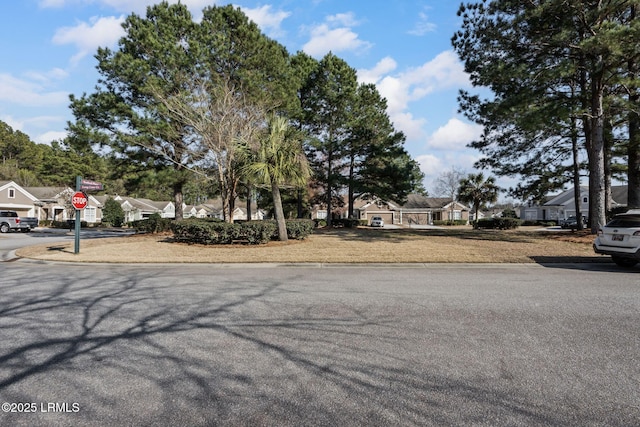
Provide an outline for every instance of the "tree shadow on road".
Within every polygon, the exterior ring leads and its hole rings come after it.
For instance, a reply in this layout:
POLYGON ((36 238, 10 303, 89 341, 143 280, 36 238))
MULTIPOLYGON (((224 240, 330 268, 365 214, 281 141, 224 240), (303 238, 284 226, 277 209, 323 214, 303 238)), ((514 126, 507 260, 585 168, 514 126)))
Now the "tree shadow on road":
MULTIPOLYGON (((77 414, 55 414, 58 425, 392 425, 470 425, 482 419, 512 420, 514 424, 561 425, 567 420, 541 405, 528 403, 521 395, 501 389, 482 379, 442 375, 437 367, 415 362, 416 355, 402 350, 406 344, 397 334, 403 323, 393 314, 371 316, 370 312, 357 310, 333 297, 295 304, 299 291, 269 277, 257 278, 244 272, 212 280, 217 270, 176 284, 174 270, 112 267, 106 277, 79 266, 69 267, 64 282, 48 286, 46 270, 30 271, 20 267, 7 273, 0 288, 0 332, 3 344, 0 354, 0 394, 5 401, 79 401, 83 410, 77 414)), ((17 414, 0 414, 11 425, 49 423, 50 413, 20 419, 17 414)), ((303 275, 292 280, 304 281, 303 275)))

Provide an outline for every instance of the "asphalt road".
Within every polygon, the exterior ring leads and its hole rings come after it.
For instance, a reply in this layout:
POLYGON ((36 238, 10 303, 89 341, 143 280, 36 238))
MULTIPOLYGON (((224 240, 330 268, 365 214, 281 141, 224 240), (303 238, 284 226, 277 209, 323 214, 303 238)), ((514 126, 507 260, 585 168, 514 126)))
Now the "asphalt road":
POLYGON ((0 415, 1 426, 389 426, 432 425, 521 426, 640 426, 640 269, 623 272, 611 264, 585 265, 438 265, 415 267, 290 267, 186 265, 159 266, 53 264, 19 261, 0 263, 0 403, 6 402, 0 415))

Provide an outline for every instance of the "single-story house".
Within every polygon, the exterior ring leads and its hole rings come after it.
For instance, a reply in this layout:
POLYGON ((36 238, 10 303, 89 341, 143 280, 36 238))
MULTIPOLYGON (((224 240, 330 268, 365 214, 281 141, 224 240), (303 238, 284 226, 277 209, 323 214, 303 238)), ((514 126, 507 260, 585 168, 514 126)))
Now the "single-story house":
MULTIPOLYGON (((215 198, 217 199, 212 199, 203 204, 198 206, 201 212, 206 213, 206 217, 221 219, 224 219, 222 198, 215 198)), ((240 199, 236 199, 234 204, 233 219, 235 221, 248 221, 248 215, 246 207, 246 201, 241 201, 240 199)), ((266 216, 266 212, 262 209, 258 208, 256 201, 254 200, 251 205, 251 220, 264 220, 266 216)))
POLYGON ((354 202, 354 214, 356 218, 370 222, 373 216, 377 216, 382 217, 386 224, 411 225, 426 225, 433 224, 434 221, 451 220, 469 220, 469 208, 463 204, 452 200, 449 198, 443 198, 429 197, 418 194, 410 194, 407 199, 407 202, 402 205, 392 201, 385 201, 376 197, 358 197, 354 202))
MULTIPOLYGON (((17 212, 18 216, 36 218, 40 221, 65 221, 75 218, 75 210, 71 205, 71 196, 75 191, 69 187, 23 187, 12 181, 1 181, 0 186, 0 209, 13 210, 17 212)), ((88 205, 81 213, 80 219, 89 223, 99 223, 102 219, 102 204, 96 197, 89 195, 88 205)))
MULTIPOLYGON (((574 188, 573 187, 556 195, 549 196, 539 204, 535 204, 530 202, 521 208, 521 213, 520 218, 524 220, 554 221, 558 222, 576 214, 576 207, 574 195, 574 188)), ((612 200, 612 207, 626 206, 628 198, 627 185, 611 186, 612 200)), ((580 208, 582 215, 587 216, 589 211, 589 190, 588 186, 580 186, 580 208)))

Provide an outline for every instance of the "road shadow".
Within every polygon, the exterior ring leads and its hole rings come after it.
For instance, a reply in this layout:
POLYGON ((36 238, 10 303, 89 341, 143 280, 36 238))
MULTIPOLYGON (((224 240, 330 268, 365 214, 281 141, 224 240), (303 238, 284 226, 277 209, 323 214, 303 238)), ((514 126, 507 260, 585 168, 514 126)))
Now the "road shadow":
MULTIPOLYGON (((55 401, 80 402, 81 412, 72 414, 55 414, 55 425, 444 425, 475 424, 479 411, 517 424, 540 425, 562 425, 566 420, 543 406, 528 403, 523 396, 500 389, 486 380, 443 375, 434 365, 428 369, 413 362, 415 355, 401 350, 405 344, 396 334, 402 326, 391 314, 374 315, 331 300, 299 308, 280 304, 284 298, 296 300, 296 291, 275 280, 239 277, 214 281, 204 275, 177 285, 163 269, 113 267, 106 279, 83 267, 69 267, 65 280, 50 285, 48 271, 19 268, 6 272, 0 287, 0 395, 7 402, 55 401), (476 408, 462 413, 458 408, 476 408)), ((0 414, 1 425, 51 425, 50 414, 4 414, 0 414)), ((291 280, 305 281, 304 275, 291 280)))
POLYGON ((630 268, 621 267, 612 262, 610 258, 597 256, 592 257, 558 256, 532 256, 531 259, 542 266, 549 268, 564 269, 587 271, 595 271, 617 273, 640 273, 640 264, 630 268))

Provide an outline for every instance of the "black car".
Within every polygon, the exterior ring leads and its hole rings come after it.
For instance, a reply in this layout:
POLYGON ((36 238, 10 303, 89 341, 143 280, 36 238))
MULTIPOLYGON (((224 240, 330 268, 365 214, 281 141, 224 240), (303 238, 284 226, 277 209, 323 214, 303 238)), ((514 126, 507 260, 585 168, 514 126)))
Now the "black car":
MULTIPOLYGON (((566 229, 578 230, 578 223, 577 218, 574 214, 574 216, 570 216, 565 220, 561 221, 560 224, 561 228, 566 229)), ((583 229, 587 223, 586 218, 586 217, 582 216, 581 219, 581 223, 583 229)))

